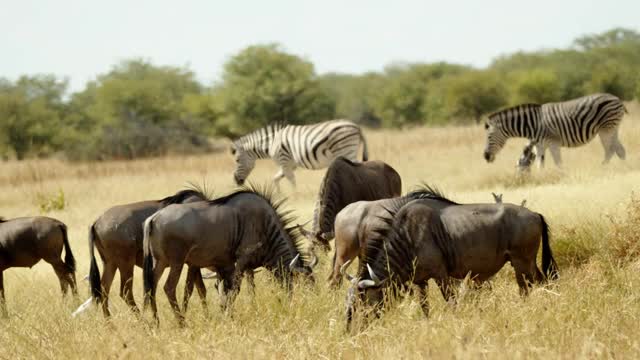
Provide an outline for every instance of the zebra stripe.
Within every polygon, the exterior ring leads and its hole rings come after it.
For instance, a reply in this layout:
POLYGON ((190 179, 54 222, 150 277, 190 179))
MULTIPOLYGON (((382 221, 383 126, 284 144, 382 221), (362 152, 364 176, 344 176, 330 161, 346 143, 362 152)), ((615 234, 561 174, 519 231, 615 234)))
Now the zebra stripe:
POLYGON ((359 126, 348 120, 331 120, 312 125, 292 125, 274 124, 257 130, 234 141, 231 153, 235 155, 236 167, 234 178, 237 184, 242 185, 254 167, 256 159, 272 158, 281 168, 274 178, 276 186, 284 176, 295 186, 295 178, 292 172, 298 167, 309 169, 317 169, 326 168, 335 158, 342 156, 352 161, 357 161, 357 154, 361 142, 363 146, 363 161, 367 160, 368 154, 366 141, 359 126))
POLYGON ((504 145, 509 137, 523 137, 529 139, 531 146, 535 144, 541 165, 543 165, 545 148, 549 148, 557 165, 561 164, 560 152, 559 147, 575 147, 583 145, 592 140, 596 135, 600 136, 605 152, 605 164, 615 153, 624 160, 626 153, 618 138, 618 130, 620 122, 626 110, 620 99, 610 94, 595 94, 563 102, 549 103, 541 105, 537 104, 522 104, 496 112, 490 115, 485 127, 487 131, 487 142, 484 153, 485 159, 489 162, 493 161, 496 155, 504 145))

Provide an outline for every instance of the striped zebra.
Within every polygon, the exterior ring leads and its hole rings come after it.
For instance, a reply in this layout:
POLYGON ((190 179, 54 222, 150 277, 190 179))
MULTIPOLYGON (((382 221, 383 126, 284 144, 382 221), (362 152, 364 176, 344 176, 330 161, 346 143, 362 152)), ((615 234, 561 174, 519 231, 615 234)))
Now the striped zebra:
POLYGON ((625 159, 626 152, 618 137, 619 124, 626 110, 620 99, 610 94, 593 94, 568 101, 555 103, 537 104, 522 104, 496 112, 490 115, 485 125, 487 141, 483 156, 487 162, 492 162, 499 151, 510 137, 524 137, 530 139, 530 145, 535 145, 540 167, 544 167, 544 153, 548 147, 557 167, 562 165, 560 151, 560 147, 575 147, 583 145, 590 141, 598 134, 605 151, 604 163, 608 163, 614 153, 621 159, 625 159))
POLYGON ((294 187, 296 186, 294 171, 297 167, 308 169, 317 169, 326 168, 335 158, 342 156, 352 161, 357 161, 357 155, 360 143, 363 143, 363 161, 367 160, 368 154, 366 141, 359 126, 348 120, 333 120, 311 125, 293 125, 273 124, 257 130, 234 141, 231 147, 231 152, 235 156, 236 166, 234 177, 236 184, 242 185, 254 167, 256 159, 272 158, 280 168, 273 180, 277 188, 282 177, 286 177, 294 187))

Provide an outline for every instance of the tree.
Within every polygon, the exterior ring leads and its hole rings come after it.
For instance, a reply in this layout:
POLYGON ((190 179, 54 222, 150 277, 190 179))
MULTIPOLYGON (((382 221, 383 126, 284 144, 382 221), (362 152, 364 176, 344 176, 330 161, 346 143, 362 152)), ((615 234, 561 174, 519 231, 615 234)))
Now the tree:
POLYGON ((38 75, 32 77, 22 76, 14 84, 7 80, 0 81, 0 152, 4 158, 13 155, 18 159, 22 159, 29 154, 41 156, 47 155, 60 148, 59 134, 61 130, 61 119, 65 110, 64 97, 67 87, 67 81, 58 79, 52 75, 38 75))
POLYGON ((424 106, 426 97, 431 95, 429 91, 431 83, 444 77, 461 73, 469 69, 466 67, 442 62, 433 64, 403 64, 390 66, 385 71, 387 80, 384 87, 380 89, 380 94, 377 98, 374 111, 382 117, 384 126, 394 127, 425 123, 428 109, 424 106))
POLYGON ((225 116, 224 121, 230 133, 241 134, 273 122, 281 121, 293 124, 301 124, 334 118, 335 112, 335 102, 320 86, 314 70, 313 64, 299 57, 285 52, 276 44, 251 46, 241 51, 225 64, 221 83, 216 89, 216 95, 221 97, 225 116))
POLYGON ((90 158, 130 158, 165 154, 169 152, 190 152, 206 146, 206 141, 203 137, 213 125, 212 112, 207 113, 201 103, 206 97, 200 98, 204 91, 192 72, 183 68, 167 66, 156 66, 144 60, 136 59, 124 61, 114 67, 109 73, 98 76, 96 81, 90 82, 84 91, 73 95, 70 105, 73 113, 65 120, 69 129, 68 134, 74 144, 69 150, 69 155, 75 157, 79 155, 90 158))
POLYGON ((562 90, 557 77, 552 71, 540 69, 537 69, 529 72, 517 74, 515 81, 513 95, 513 103, 536 103, 541 104, 549 102, 555 102, 560 100, 562 90))
POLYGON ((463 74, 451 79, 447 92, 445 106, 449 115, 455 118, 471 118, 478 124, 482 116, 503 107, 507 102, 507 90, 497 73, 484 71, 475 71, 463 74))

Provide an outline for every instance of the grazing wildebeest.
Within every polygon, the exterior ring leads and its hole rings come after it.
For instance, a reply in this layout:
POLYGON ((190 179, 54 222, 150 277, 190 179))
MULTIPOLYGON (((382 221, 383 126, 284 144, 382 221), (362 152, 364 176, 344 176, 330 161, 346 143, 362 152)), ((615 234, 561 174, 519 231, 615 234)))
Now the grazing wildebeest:
MULTIPOLYGON (((120 295, 135 313, 139 312, 132 293, 134 266, 142 267, 143 257, 143 224, 144 220, 160 209, 171 204, 180 203, 187 203, 208 200, 208 196, 199 190, 187 189, 160 200, 151 200, 115 206, 104 212, 91 226, 89 230, 90 272, 89 277, 93 299, 102 305, 104 316, 110 316, 108 301, 109 293, 116 271, 120 270, 120 295), (94 252, 96 246, 103 261, 103 273, 101 279, 94 252)), ((190 268, 185 294, 192 292, 195 283, 203 302, 205 302, 206 289, 199 273, 190 268)))
POLYGON ((181 325, 185 321, 176 299, 176 286, 184 264, 197 268, 215 268, 221 281, 221 297, 223 308, 227 309, 239 291, 242 273, 262 266, 272 272, 276 278, 291 289, 292 274, 297 271, 312 278, 312 267, 317 263, 314 255, 310 265, 305 265, 301 256, 299 236, 295 227, 286 227, 293 220, 280 210, 284 200, 274 201, 272 191, 246 187, 227 196, 210 201, 171 205, 159 211, 144 222, 144 256, 143 273, 145 296, 145 306, 150 303, 155 319, 158 320, 155 294, 158 281, 166 268, 171 268, 164 289, 176 317, 181 325))
POLYGON ((530 284, 557 278, 557 267, 550 247, 548 226, 543 216, 520 206, 509 204, 477 204, 453 205, 439 209, 432 207, 430 201, 414 200, 401 208, 383 228, 379 229, 380 236, 368 242, 365 252, 365 260, 359 268, 358 277, 347 276, 352 283, 347 296, 347 326, 349 328, 357 298, 380 311, 384 298, 384 289, 401 289, 412 283, 418 287, 423 311, 428 317, 427 280, 434 278, 447 302, 455 295, 449 278, 462 279, 468 275, 479 281, 485 281, 497 273, 508 260, 514 268, 521 295, 527 295, 530 284), (542 266, 544 274, 536 266, 536 256, 542 242, 542 266))
POLYGON ((434 207, 442 207, 451 205, 455 203, 441 197, 437 191, 425 184, 423 187, 409 193, 405 196, 374 201, 360 201, 350 204, 338 213, 335 222, 335 248, 332 273, 329 278, 330 286, 337 287, 342 282, 342 276, 340 272, 342 265, 360 255, 361 250, 365 248, 366 240, 375 236, 375 230, 385 225, 383 219, 389 218, 389 210, 396 211, 409 202, 416 199, 431 199, 434 207))
POLYGON ((7 316, 3 279, 3 271, 11 267, 32 267, 42 259, 52 265, 59 280, 63 295, 67 293, 69 285, 73 294, 77 295, 77 290, 75 274, 75 261, 69 244, 66 225, 57 219, 38 217, 26 217, 7 220, 0 218, 0 309, 3 316, 7 316), (60 258, 64 247, 65 253, 64 261, 60 258))
POLYGON ((334 236, 334 224, 336 216, 344 207, 357 201, 371 201, 401 196, 401 179, 397 171, 387 164, 381 161, 367 161, 360 163, 353 162, 343 157, 338 157, 329 167, 323 179, 315 206, 312 227, 310 232, 300 227, 301 231, 309 240, 329 251, 329 242, 334 236))

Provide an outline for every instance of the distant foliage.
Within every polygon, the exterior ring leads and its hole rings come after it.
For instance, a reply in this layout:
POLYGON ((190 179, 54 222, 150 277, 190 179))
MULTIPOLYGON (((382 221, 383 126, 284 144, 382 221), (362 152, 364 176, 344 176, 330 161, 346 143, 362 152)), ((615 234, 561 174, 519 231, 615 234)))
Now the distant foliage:
POLYGON ((287 52, 277 44, 254 45, 241 50, 226 62, 219 82, 205 86, 187 68, 155 65, 143 59, 129 59, 115 65, 109 72, 99 75, 80 92, 67 94, 67 80, 51 75, 23 76, 14 81, 0 78, 0 159, 42 157, 60 154, 74 160, 109 159, 128 159, 169 154, 211 151, 210 136, 236 137, 273 122, 304 124, 336 118, 346 118, 369 127, 402 127, 438 124, 480 122, 487 114, 507 106, 529 102, 542 103, 568 100, 591 93, 609 92, 625 100, 640 99, 640 33, 629 29, 617 28, 598 34, 580 36, 566 49, 521 52, 500 56, 484 69, 449 63, 397 63, 387 66, 384 71, 361 74, 317 74, 311 61, 287 52))
POLYGON ((40 192, 36 193, 36 203, 41 213, 45 214, 53 211, 57 211, 64 210, 67 204, 64 191, 60 188, 56 193, 52 194, 48 194, 40 192))
POLYGON ((223 115, 221 125, 227 133, 239 135, 274 122, 284 122, 292 124, 302 124, 330 119, 335 116, 335 100, 320 85, 312 63, 297 56, 284 52, 277 44, 249 46, 233 57, 225 64, 221 84, 214 89, 215 93, 219 97, 223 115))

